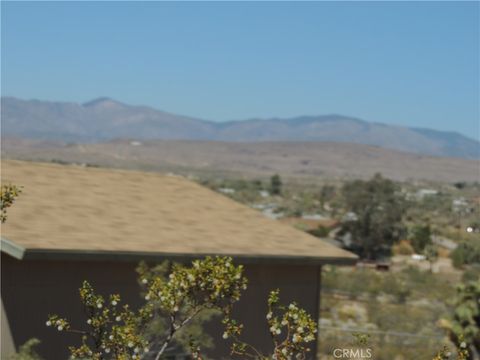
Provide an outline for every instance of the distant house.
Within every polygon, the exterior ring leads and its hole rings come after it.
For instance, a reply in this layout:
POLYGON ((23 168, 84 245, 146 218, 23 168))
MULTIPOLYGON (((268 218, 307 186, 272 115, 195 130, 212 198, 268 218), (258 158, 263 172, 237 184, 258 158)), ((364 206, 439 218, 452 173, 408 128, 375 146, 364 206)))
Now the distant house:
MULTIPOLYGON (((2 163, 2 182, 23 186, 23 192, 8 214, 8 219, 2 228, 1 296, 2 300, 2 358, 33 336, 42 341, 38 351, 47 359, 66 359, 68 346, 78 339, 73 335, 60 334, 44 326, 47 314, 56 313, 67 316, 76 324, 85 324, 86 319, 79 304, 78 287, 84 279, 88 279, 100 293, 120 293, 125 301, 135 306, 141 304, 134 269, 140 260, 158 262, 167 259, 184 262, 207 255, 230 255, 239 263, 245 264, 249 287, 238 304, 235 316, 245 324, 245 339, 267 352, 270 346, 270 337, 264 320, 266 311, 266 298, 270 289, 280 288, 285 302, 295 300, 317 318, 319 313, 320 272, 322 264, 355 264, 356 258, 353 254, 335 247, 292 227, 267 218, 259 212, 237 203, 228 198, 178 176, 167 176, 151 173, 11 161, 2 163)), ((228 345, 218 337, 211 357, 218 359, 228 356, 228 345)), ((208 330, 214 335, 221 334, 220 325, 212 323, 208 330)), ((311 354, 314 359, 316 343, 311 354)))
POLYGON ((416 193, 417 200, 418 199, 423 199, 426 197, 428 197, 438 195, 438 191, 434 189, 422 188, 424 189, 419 189, 416 193))

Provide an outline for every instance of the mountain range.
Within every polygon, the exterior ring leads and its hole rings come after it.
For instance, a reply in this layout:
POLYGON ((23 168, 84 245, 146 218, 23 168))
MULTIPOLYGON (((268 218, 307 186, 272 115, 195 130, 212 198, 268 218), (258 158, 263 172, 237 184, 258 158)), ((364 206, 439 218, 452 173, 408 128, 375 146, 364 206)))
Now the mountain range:
POLYGON ((24 100, 12 97, 1 97, 2 136, 41 140, 48 140, 78 143, 91 143, 109 141, 115 139, 161 140, 202 140, 232 142, 263 142, 267 141, 308 142, 331 142, 363 144, 424 155, 478 159, 480 151, 480 142, 457 133, 374 123, 346 116, 336 115, 303 116, 291 118, 254 119, 238 121, 214 122, 170 113, 143 106, 128 105, 109 98, 99 98, 83 104, 34 100, 24 100))

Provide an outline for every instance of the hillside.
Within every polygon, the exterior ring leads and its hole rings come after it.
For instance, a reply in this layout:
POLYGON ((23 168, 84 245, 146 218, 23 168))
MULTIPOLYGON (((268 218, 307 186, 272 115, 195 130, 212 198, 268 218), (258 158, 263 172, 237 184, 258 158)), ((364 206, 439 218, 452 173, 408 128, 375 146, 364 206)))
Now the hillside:
POLYGON ((227 174, 250 177, 265 177, 279 172, 282 176, 294 178, 333 177, 346 178, 360 177, 365 178, 379 172, 392 179, 403 180, 415 179, 452 182, 457 181, 479 181, 478 162, 474 160, 423 156, 366 145, 325 142, 282 142, 236 143, 197 141, 136 141, 122 140, 93 144, 70 144, 48 141, 36 141, 21 139, 5 138, 2 145, 2 157, 29 160, 84 163, 102 166, 161 171, 170 171, 182 173, 227 174))
POLYGON ((106 98, 100 98, 83 104, 19 99, 5 96, 2 100, 2 135, 33 139, 88 143, 123 138, 130 138, 142 140, 162 139, 167 140, 207 140, 233 142, 291 141, 300 142, 335 142, 363 144, 426 155, 456 157, 472 159, 479 159, 480 143, 457 133, 404 127, 367 122, 359 119, 338 115, 306 116, 284 119, 256 119, 240 121, 218 122, 207 121, 157 110, 146 106, 131 106, 106 98))

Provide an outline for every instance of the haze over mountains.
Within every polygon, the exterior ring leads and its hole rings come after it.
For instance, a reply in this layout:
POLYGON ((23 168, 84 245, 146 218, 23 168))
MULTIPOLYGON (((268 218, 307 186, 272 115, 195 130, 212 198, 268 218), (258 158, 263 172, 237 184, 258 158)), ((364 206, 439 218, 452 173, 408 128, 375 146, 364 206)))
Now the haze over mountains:
POLYGON ((338 115, 304 116, 286 119, 254 119, 241 121, 213 122, 169 113, 144 106, 130 106, 108 98, 100 98, 83 104, 20 99, 11 97, 3 97, 1 113, 2 117, 2 136, 41 140, 48 140, 83 143, 100 142, 123 138, 143 140, 205 140, 235 142, 292 141, 299 142, 333 142, 363 144, 426 155, 472 159, 479 159, 480 143, 455 132, 446 132, 373 123, 349 117, 338 115))

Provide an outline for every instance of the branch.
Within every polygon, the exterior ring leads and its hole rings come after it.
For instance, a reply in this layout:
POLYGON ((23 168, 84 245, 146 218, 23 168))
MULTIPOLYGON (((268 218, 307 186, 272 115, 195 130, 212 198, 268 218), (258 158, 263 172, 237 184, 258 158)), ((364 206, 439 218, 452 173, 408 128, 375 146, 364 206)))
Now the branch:
POLYGON ((87 331, 78 330, 72 329, 68 329, 70 330, 63 330, 66 332, 79 334, 84 335, 89 335, 91 334, 87 331))
POLYGON ((194 310, 193 313, 183 320, 180 324, 176 325, 175 322, 175 315, 170 315, 171 324, 170 325, 170 331, 162 346, 157 354, 155 358, 155 360, 159 360, 161 355, 164 353, 167 348, 167 347, 172 340, 176 332, 183 327, 195 317, 202 309, 201 307, 194 310))

